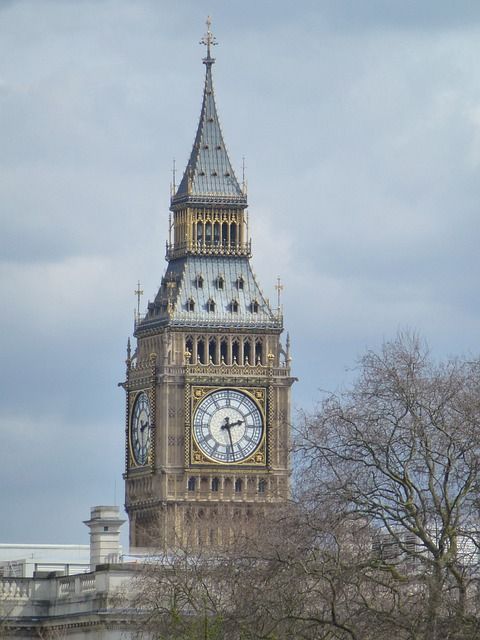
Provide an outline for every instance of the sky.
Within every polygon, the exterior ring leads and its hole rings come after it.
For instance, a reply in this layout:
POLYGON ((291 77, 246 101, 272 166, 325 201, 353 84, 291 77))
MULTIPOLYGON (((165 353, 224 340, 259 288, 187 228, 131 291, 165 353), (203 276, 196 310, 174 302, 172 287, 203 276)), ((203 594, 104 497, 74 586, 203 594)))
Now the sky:
POLYGON ((322 391, 341 389, 352 381, 359 356, 408 328, 426 338, 435 357, 477 356, 479 331, 480 73, 480 2, 433 0, 275 0, 228 2, 217 0, 0 0, 0 293, 3 311, 0 317, 0 543, 88 543, 88 531, 84 524, 92 504, 123 504, 124 392, 116 385, 125 379, 126 342, 133 330, 134 290, 139 279, 144 293, 142 308, 154 297, 164 272, 172 162, 175 157, 179 178, 188 159, 200 112, 204 75, 202 38, 209 13, 216 38, 214 76, 217 105, 229 154, 238 176, 245 156, 254 268, 265 294, 276 302, 275 281, 282 276, 285 324, 291 337, 295 383, 293 420, 298 409, 312 410, 322 391))

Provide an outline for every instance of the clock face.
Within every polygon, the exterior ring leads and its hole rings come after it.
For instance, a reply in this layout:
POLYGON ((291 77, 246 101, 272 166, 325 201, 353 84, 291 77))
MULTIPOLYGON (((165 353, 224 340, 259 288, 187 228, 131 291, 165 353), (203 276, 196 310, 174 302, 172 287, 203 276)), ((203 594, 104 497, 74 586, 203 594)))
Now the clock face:
POLYGON ((151 430, 150 423, 150 406, 147 394, 142 392, 136 398, 132 413, 131 422, 131 443, 134 459, 138 465, 143 465, 147 462, 150 443, 151 430))
POLYGON ((236 390, 224 389, 209 393, 199 404, 194 415, 193 430, 193 436, 198 446, 207 457, 214 461, 225 463, 235 463, 243 461, 256 451, 261 442, 264 428, 262 414, 255 402, 246 394, 236 390))

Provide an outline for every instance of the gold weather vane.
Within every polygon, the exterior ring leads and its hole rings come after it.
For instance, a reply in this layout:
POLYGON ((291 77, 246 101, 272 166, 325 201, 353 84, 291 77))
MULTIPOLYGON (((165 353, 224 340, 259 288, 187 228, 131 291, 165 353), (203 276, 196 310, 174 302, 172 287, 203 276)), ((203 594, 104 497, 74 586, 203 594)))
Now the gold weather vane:
POLYGON ((144 292, 140 287, 141 285, 139 280, 137 284, 137 288, 134 292, 134 296, 135 294, 137 298, 137 319, 140 315, 140 299, 144 292))
POLYGON ((275 288, 277 291, 277 300, 278 312, 280 315, 281 305, 281 293, 285 287, 281 284, 281 280, 280 276, 277 276, 277 285, 276 283, 275 288))
POLYGON ((207 55, 206 60, 211 60, 210 51, 211 46, 215 46, 218 44, 214 35, 211 30, 211 18, 212 17, 208 16, 206 22, 207 28, 207 32, 199 42, 207 47, 207 55))

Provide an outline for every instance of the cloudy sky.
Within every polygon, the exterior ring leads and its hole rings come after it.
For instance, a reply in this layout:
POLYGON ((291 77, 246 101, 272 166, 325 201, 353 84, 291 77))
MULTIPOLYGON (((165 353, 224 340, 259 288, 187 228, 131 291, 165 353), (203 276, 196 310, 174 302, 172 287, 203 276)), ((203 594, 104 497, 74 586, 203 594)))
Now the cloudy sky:
POLYGON ((480 75, 480 2, 444 0, 275 0, 228 2, 217 0, 0 0, 0 285, 1 289, 0 372, 0 542, 87 542, 86 520, 91 504, 123 503, 124 396, 116 383, 124 379, 125 344, 132 329, 135 284, 140 278, 147 298, 153 299, 163 273, 172 159, 183 170, 191 148, 200 110, 204 71, 200 41, 209 12, 218 41, 214 71, 217 100, 225 138, 238 174, 245 155, 254 247, 254 267, 266 294, 275 300, 275 276, 283 277, 285 320, 291 334, 296 376, 294 406, 312 408, 322 389, 335 389, 347 383, 358 356, 407 327, 422 333, 437 356, 477 354, 479 333, 480 75))

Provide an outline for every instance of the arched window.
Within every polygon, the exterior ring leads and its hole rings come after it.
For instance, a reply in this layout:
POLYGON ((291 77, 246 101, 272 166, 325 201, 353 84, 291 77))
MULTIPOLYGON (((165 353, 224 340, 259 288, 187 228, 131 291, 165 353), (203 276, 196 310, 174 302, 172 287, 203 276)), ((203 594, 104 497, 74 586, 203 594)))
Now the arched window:
POLYGON ((193 339, 190 337, 188 337, 185 342, 185 353, 187 353, 187 352, 191 355, 187 358, 190 363, 192 361, 191 358, 193 351, 193 339))
POLYGON ((227 344, 227 340, 225 338, 221 340, 221 346, 220 344, 221 350, 221 361, 223 362, 227 362, 228 354, 227 344))
POLYGON ((215 363, 216 342, 216 339, 212 337, 212 338, 209 339, 209 362, 211 362, 215 363))
POLYGON ((255 364, 261 364, 263 359, 263 345, 261 340, 257 340, 255 344, 255 364))
POLYGON ((203 279, 202 275, 198 274, 196 277, 195 282, 197 288, 203 288, 204 279, 203 279))
POLYGON ((203 224, 202 222, 198 222, 197 225, 197 241, 198 243, 202 243, 203 241, 203 224))
POLYGON ((195 477, 190 477, 188 481, 188 491, 191 492, 195 491, 196 485, 196 481, 195 477))
POLYGON ((242 480, 238 478, 235 482, 235 493, 241 493, 242 491, 242 480))
POLYGON ((205 351, 205 343, 204 339, 199 339, 197 345, 197 356, 198 362, 202 364, 206 364, 205 351))
POLYGON ((190 297, 187 301, 186 308, 187 306, 187 311, 194 311, 195 307, 195 303, 193 299, 191 298, 190 297))
POLYGON ((228 240, 228 224, 227 222, 223 222, 222 227, 222 244, 225 245, 227 244, 228 240))
POLYGON ((212 224, 208 221, 205 226, 205 244, 210 245, 212 241, 212 224))
POLYGON ((211 297, 207 302, 207 311, 210 312, 214 312, 215 310, 215 302, 211 297))
POLYGON ((230 227, 230 240, 231 244, 235 244, 236 243, 237 235, 237 226, 234 222, 230 227))
POLYGON ((261 479, 258 483, 258 493, 262 494, 265 493, 266 487, 266 481, 263 479, 261 479))
POLYGON ((232 344, 232 363, 238 363, 239 361, 239 344, 238 340, 234 340, 232 344))
POLYGON ((220 241, 220 224, 219 222, 215 222, 214 225, 214 243, 215 245, 219 245, 220 241))
POLYGON ((237 279, 236 283, 237 289, 242 290, 244 289, 244 280, 243 276, 240 275, 237 279))
POLYGON ((231 306, 231 311, 235 313, 237 313, 239 308, 239 304, 237 300, 235 299, 233 299, 230 306, 231 306))
POLYGON ((251 303, 251 312, 254 313, 258 313, 259 307, 259 305, 257 300, 253 300, 251 303))
POLYGON ((220 275, 217 277, 216 284, 217 288, 222 290, 223 288, 224 290, 224 285, 225 281, 222 275, 220 275))
POLYGON ((219 479, 217 478, 213 478, 211 484, 211 488, 212 492, 218 492, 219 488, 219 479))
POLYGON ((244 351, 244 357, 243 359, 245 364, 250 364, 252 363, 251 344, 249 340, 246 340, 244 344, 243 353, 244 351))

